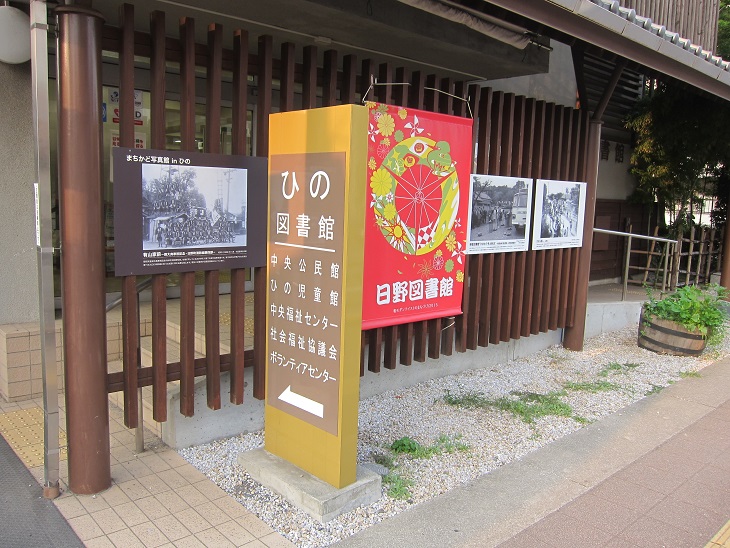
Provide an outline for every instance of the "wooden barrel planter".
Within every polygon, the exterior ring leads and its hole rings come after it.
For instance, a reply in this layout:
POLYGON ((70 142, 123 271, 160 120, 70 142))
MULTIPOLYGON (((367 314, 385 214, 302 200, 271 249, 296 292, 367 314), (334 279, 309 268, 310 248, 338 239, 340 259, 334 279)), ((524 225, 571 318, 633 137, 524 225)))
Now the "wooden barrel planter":
POLYGON ((642 308, 641 319, 639 323, 638 346, 662 354, 669 354, 679 356, 699 356, 706 347, 706 338, 701 335, 698 330, 690 331, 680 324, 676 322, 655 317, 647 318, 642 308))

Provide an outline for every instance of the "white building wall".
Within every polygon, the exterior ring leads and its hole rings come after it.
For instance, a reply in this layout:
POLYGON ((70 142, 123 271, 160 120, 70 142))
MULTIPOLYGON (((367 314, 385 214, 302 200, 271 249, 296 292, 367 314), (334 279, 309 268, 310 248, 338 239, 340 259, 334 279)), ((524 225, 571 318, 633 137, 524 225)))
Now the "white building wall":
POLYGON ((633 193, 636 183, 635 177, 630 173, 630 158, 633 150, 629 144, 623 144, 623 162, 617 161, 617 148, 622 144, 608 140, 608 159, 599 159, 597 194, 597 199, 602 199, 625 200, 633 193))
POLYGON ((34 140, 32 114, 31 69, 30 62, 18 65, 0 64, 0 324, 32 322, 39 320, 35 236, 35 215, 33 185, 35 179, 34 140))

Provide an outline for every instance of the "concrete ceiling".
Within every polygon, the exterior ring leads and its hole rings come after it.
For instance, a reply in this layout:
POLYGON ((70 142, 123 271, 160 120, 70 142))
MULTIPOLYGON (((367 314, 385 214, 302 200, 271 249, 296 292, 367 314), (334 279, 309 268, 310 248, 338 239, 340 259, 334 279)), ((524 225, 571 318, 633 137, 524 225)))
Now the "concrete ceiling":
MULTIPOLYGON (((178 36, 178 18, 185 16, 194 18, 199 42, 204 43, 207 25, 214 22, 222 24, 229 48, 233 29, 240 28, 248 30, 252 42, 250 51, 254 52, 258 35, 269 34, 274 37, 274 51, 278 52, 281 42, 292 42, 301 46, 315 45, 320 56, 328 49, 335 49, 342 55, 353 53, 360 59, 373 59, 376 63, 390 62, 393 67, 404 66, 431 74, 463 80, 495 79, 548 72, 549 52, 534 45, 522 50, 450 21, 393 0, 131 0, 135 7, 135 27, 146 32, 149 28, 149 13, 154 10, 166 11, 167 36, 178 36)), ((121 0, 95 0, 92 6, 103 13, 109 25, 116 26, 121 0)))

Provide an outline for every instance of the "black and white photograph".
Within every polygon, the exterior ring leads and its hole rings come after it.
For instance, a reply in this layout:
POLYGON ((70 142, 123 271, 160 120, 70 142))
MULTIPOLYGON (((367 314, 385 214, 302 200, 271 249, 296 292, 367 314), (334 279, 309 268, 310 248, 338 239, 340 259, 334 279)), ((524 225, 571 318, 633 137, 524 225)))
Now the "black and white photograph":
POLYGON ((207 154, 189 152, 115 148, 114 215, 115 275, 146 274, 259 266, 265 262, 267 160, 260 158, 207 154))
POLYGON ((247 170, 243 169, 195 166, 191 167, 177 167, 169 165, 142 164, 143 193, 142 197, 143 219, 142 233, 144 250, 178 248, 245 246, 247 233, 246 220, 246 206, 247 170))
POLYGON ((586 189, 586 183, 567 181, 543 180, 537 179, 536 187, 535 212, 533 234, 533 249, 548 249, 578 247, 582 246, 583 227, 585 211, 586 189))
POLYGON ((531 223, 532 180, 524 178, 471 174, 469 221, 467 235, 467 254, 490 253, 527 250, 531 223))

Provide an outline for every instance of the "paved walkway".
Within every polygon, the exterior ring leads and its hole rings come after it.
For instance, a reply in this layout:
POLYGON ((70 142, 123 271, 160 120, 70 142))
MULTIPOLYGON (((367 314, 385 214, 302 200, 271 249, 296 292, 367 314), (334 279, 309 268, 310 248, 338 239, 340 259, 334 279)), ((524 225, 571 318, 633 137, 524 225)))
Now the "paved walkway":
POLYGON ((579 547, 602 546, 631 547, 730 547, 730 393, 730 358, 704 368, 700 378, 687 378, 592 425, 540 449, 477 480, 402 513, 341 543, 343 547, 411 546, 424 547, 468 546, 479 547, 579 547))
MULTIPOLYGON (((617 413, 464 486, 403 513, 340 543, 344 546, 478 546, 533 547, 636 546, 701 547, 730 546, 730 358, 705 368, 699 378, 688 378, 617 413)), ((40 499, 43 468, 43 414, 40 399, 18 403, 0 403, 0 432, 36 480, 35 484, 10 453, 0 455, 4 483, 0 483, 0 501, 0 546, 75 546, 80 541, 91 547, 178 546, 218 546, 280 547, 293 546, 148 432, 145 454, 134 453, 134 434, 123 426, 121 412, 112 405, 110 413, 112 488, 96 496, 77 496, 66 491, 66 460, 62 451, 61 472, 63 495, 52 504, 40 499), (19 510, 28 520, 14 519, 10 510, 19 510), (21 499, 34 506, 24 511, 21 499), (64 519, 70 527, 62 528, 64 519)), ((61 397, 61 425, 66 424, 61 397)), ((611 287, 598 290, 617 293, 611 287)), ((63 430, 59 443, 66 444, 63 430)))

